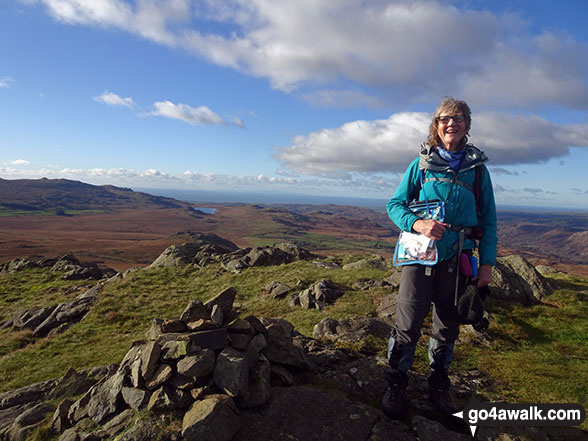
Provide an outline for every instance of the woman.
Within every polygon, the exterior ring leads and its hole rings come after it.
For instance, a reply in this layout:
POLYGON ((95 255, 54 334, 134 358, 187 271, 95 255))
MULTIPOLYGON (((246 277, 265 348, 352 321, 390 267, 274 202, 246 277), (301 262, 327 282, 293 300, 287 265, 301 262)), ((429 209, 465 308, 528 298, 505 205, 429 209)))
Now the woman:
MULTIPOLYGON (((415 264, 403 266, 397 306, 396 321, 388 344, 388 356, 391 372, 388 379, 389 384, 382 401, 384 411, 391 417, 398 417, 404 409, 404 393, 408 382, 407 373, 413 363, 415 350, 424 320, 433 304, 432 326, 428 352, 431 370, 429 377, 429 399, 441 412, 453 414, 457 409, 449 393, 450 383, 447 372, 453 357, 454 344, 459 332, 459 324, 454 317, 454 304, 460 248, 470 255, 476 244, 475 238, 464 236, 474 230, 478 233, 480 264, 477 281, 478 288, 487 285, 492 281, 492 268, 496 259, 496 212, 491 180, 484 163, 488 160, 484 153, 467 142, 471 121, 471 110, 464 101, 449 98, 442 101, 434 113, 427 142, 422 144, 420 155, 409 166, 395 194, 387 205, 388 215, 401 230, 421 234, 436 241, 438 261, 434 266, 415 264), (424 199, 445 201, 445 221, 418 218, 409 208, 409 202, 424 199)), ((465 276, 460 275, 460 285, 465 282, 465 276)))

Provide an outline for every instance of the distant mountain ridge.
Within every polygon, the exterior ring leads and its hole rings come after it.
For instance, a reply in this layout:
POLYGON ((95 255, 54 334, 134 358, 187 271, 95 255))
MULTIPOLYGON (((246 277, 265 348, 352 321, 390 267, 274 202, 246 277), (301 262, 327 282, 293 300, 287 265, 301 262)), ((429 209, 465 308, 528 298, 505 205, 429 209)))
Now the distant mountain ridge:
POLYGON ((125 208, 145 208, 149 207, 174 208, 180 208, 188 205, 171 198, 156 196, 110 185, 97 186, 73 180, 63 179, 49 179, 45 178, 33 180, 26 179, 12 180, 7 180, 0 178, 0 206, 6 209, 32 211, 53 210, 81 210, 98 209, 109 210, 125 208))

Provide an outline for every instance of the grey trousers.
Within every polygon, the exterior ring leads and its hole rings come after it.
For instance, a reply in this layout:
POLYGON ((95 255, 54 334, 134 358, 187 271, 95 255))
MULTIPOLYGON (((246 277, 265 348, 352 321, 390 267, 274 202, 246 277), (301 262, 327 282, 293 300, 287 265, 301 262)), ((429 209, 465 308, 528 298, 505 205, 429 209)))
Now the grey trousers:
MULTIPOLYGON (((421 330, 424 320, 433 306, 431 338, 429 342, 429 356, 431 367, 435 370, 446 370, 453 359, 453 347, 459 333, 459 323, 453 318, 456 275, 455 268, 455 259, 449 259, 430 268, 432 274, 426 275, 427 267, 423 265, 407 265, 402 268, 402 272, 396 314, 396 321, 388 345, 388 356, 391 367, 404 372, 408 371, 412 365, 417 342, 421 335, 421 330)), ((466 277, 460 277, 460 283, 464 283, 466 277)))

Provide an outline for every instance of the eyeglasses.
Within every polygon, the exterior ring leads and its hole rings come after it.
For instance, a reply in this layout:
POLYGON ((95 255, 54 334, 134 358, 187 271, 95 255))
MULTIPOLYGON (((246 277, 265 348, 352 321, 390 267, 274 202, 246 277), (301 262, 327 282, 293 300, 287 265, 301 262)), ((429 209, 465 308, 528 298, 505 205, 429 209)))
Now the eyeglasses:
POLYGON ((443 116, 437 117, 437 121, 440 122, 444 124, 448 124, 452 118, 454 122, 459 123, 464 121, 465 119, 464 115, 455 115, 453 116, 443 116))

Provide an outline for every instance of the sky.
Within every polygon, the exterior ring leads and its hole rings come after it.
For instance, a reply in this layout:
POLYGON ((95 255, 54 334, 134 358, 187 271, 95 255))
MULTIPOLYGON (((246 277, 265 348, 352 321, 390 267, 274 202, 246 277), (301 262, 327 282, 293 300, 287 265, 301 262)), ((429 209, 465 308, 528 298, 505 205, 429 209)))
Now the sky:
POLYGON ((434 109, 446 95, 467 101, 473 112, 469 141, 486 153, 498 204, 588 209, 588 27, 588 0, 549 2, 521 1, 241 0, 1 0, 0 5, 0 179, 69 178, 93 184, 109 184, 126 187, 290 193, 387 199, 392 196, 403 174, 425 140, 434 109))

